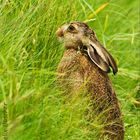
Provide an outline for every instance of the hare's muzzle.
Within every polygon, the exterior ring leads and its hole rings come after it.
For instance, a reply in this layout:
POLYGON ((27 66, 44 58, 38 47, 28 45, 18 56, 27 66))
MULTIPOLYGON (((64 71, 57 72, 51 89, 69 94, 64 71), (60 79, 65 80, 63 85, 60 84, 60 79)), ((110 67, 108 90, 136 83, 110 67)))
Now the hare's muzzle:
POLYGON ((56 35, 59 37, 63 37, 64 34, 62 29, 60 28, 56 31, 56 35))

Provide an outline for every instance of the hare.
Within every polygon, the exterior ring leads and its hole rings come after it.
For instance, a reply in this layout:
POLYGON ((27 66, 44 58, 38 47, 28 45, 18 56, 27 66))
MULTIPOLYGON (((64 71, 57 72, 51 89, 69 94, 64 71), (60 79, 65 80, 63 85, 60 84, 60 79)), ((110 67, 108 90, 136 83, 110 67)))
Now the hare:
POLYGON ((102 114, 100 118, 101 123, 104 124, 103 131, 101 135, 101 140, 103 140, 107 137, 111 140, 124 140, 124 127, 123 122, 121 117, 121 113, 116 95, 112 87, 111 81, 108 76, 108 72, 110 72, 111 67, 115 75, 118 71, 117 66, 113 58, 105 48, 101 44, 98 40, 93 30, 90 29, 88 25, 82 22, 75 21, 68 24, 63 25, 58 29, 56 33, 59 38, 63 39, 66 50, 58 66, 57 72, 61 74, 58 76, 58 80, 62 82, 61 83, 68 93, 73 93, 79 90, 82 85, 86 80, 86 83, 84 87, 91 96, 91 101, 93 101, 93 111, 89 111, 96 113, 96 115, 102 114))

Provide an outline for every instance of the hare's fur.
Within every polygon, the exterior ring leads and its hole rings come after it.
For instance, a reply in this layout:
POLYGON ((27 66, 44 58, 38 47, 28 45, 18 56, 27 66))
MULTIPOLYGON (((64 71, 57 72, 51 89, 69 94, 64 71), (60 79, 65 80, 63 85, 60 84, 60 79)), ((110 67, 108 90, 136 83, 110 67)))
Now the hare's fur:
POLYGON ((98 110, 96 110, 97 115, 103 111, 103 110, 107 110, 102 119, 102 123, 107 123, 107 124, 104 128, 104 132, 101 139, 103 139, 103 136, 106 135, 112 140, 123 140, 124 138, 124 132, 123 123, 121 118, 121 114, 117 98, 115 93, 112 87, 111 83, 107 74, 100 69, 94 64, 92 63, 86 55, 73 49, 69 49, 64 53, 63 57, 60 62, 58 67, 59 79, 60 84, 64 86, 64 88, 68 90, 69 93, 78 91, 84 82, 86 82, 85 88, 91 95, 91 99, 95 100, 94 101, 93 109, 99 105, 98 110))
POLYGON ((90 99, 92 103, 92 107, 89 112, 87 116, 91 116, 88 118, 92 119, 93 114, 99 116, 99 121, 102 126, 103 124, 103 131, 100 138, 103 140, 107 137, 111 140, 124 140, 124 128, 120 110, 117 98, 112 86, 111 82, 107 74, 110 70, 110 66, 112 68, 114 75, 118 71, 116 63, 114 59, 111 55, 102 45, 98 40, 93 30, 89 28, 87 24, 80 22, 71 22, 73 23, 63 25, 62 27, 58 29, 57 33, 58 37, 63 38, 65 45, 66 50, 59 64, 58 69, 59 76, 58 77, 60 84, 66 92, 66 93, 71 95, 81 90, 81 86, 91 98, 90 99))

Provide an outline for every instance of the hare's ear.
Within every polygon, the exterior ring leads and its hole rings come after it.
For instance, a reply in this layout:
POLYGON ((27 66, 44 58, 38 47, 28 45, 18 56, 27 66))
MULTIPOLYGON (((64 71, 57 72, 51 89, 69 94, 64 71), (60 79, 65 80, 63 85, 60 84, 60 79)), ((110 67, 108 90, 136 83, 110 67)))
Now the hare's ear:
POLYGON ((118 71, 118 68, 116 63, 114 59, 108 51, 103 47, 102 46, 103 51, 106 56, 106 58, 108 61, 109 66, 112 68, 114 76, 118 71))
POLYGON ((87 48, 88 54, 92 61, 100 68, 104 71, 109 72, 109 66, 112 67, 113 71, 113 72, 115 75, 118 70, 117 66, 114 59, 113 58, 109 53, 100 43, 96 43, 96 44, 92 42, 90 42, 90 44, 87 48))
POLYGON ((90 58, 99 68, 106 72, 109 72, 110 70, 109 66, 102 58, 98 53, 96 49, 90 45, 87 47, 87 51, 90 58))

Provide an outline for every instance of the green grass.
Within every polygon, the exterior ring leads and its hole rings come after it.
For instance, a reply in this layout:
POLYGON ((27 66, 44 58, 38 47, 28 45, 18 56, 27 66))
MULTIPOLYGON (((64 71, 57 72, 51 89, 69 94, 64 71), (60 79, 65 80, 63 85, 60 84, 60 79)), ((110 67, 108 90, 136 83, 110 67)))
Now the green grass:
POLYGON ((56 69, 64 50, 63 45, 58 42, 56 37, 55 32, 60 25, 66 22, 77 20, 80 21, 88 21, 89 26, 94 29, 99 39, 117 60, 119 71, 116 76, 109 74, 121 105, 122 112, 125 125, 125 140, 138 140, 140 137, 140 116, 139 112, 140 102, 140 84, 139 61, 140 52, 139 48, 138 7, 139 3, 135 0, 130 0, 116 1, 110 0, 108 5, 98 13, 94 14, 99 7, 109 1, 102 0, 98 1, 94 0, 72 0, 69 2, 66 0, 30 0, 32 1, 24 0, 1 0, 0 13, 0 119, 0 139, 4 139, 7 134, 9 140, 34 140, 38 139, 57 140, 93 140, 93 138, 96 140, 100 127, 96 121, 90 124, 85 120, 83 113, 88 105, 87 100, 83 95, 78 96, 68 103, 64 104, 65 98, 62 94, 62 92, 57 86, 55 82, 56 76, 56 69), (88 19, 89 15, 93 15, 93 20, 88 19))

